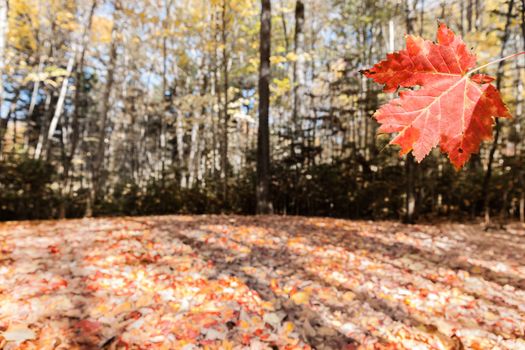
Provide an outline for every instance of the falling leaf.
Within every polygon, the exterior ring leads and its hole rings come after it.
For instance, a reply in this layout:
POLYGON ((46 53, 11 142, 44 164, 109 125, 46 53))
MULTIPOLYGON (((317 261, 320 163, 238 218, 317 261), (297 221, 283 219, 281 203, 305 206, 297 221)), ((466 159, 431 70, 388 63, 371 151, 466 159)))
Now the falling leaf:
POLYGON ((401 146, 401 154, 412 152, 419 162, 426 157, 435 146, 439 145, 442 151, 447 153, 454 166, 459 169, 465 164, 473 153, 477 153, 482 141, 491 139, 494 117, 511 118, 510 112, 503 102, 498 91, 491 83, 494 79, 486 75, 473 74, 476 61, 476 56, 468 50, 461 38, 457 36, 444 24, 440 24, 437 35, 437 43, 410 35, 406 37, 406 49, 387 55, 387 59, 378 63, 373 68, 363 71, 364 75, 385 86, 384 92, 393 92, 400 87, 408 88, 421 87, 418 89, 401 91, 398 97, 382 107, 373 115, 381 125, 380 132, 398 134, 390 143, 401 146))

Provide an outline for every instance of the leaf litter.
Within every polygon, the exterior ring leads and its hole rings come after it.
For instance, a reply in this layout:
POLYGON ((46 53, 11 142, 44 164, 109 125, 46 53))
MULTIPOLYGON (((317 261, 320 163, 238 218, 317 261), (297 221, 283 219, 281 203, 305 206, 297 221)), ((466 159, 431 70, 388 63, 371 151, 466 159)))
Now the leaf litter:
POLYGON ((487 232, 475 225, 446 224, 405 226, 397 223, 287 217, 167 216, 139 218, 92 219, 65 221, 6 223, 0 226, 0 349, 389 349, 525 349, 525 229, 518 225, 487 232))

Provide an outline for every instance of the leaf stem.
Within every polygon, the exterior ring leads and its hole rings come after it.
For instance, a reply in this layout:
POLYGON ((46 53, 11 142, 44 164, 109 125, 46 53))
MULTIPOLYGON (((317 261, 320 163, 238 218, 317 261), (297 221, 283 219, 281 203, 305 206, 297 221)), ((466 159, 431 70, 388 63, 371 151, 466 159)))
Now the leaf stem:
POLYGON ((505 60, 514 58, 518 56, 523 55, 525 54, 525 51, 517 53, 495 60, 483 65, 478 67, 473 70, 468 72, 467 74, 469 75, 482 69, 490 65, 498 63, 505 60))

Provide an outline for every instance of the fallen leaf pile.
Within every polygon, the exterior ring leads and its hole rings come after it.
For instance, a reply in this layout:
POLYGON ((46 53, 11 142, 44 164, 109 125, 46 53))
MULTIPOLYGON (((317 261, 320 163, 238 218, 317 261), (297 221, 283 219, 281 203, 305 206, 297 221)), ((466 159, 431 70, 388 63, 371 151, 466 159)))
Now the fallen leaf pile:
POLYGON ((0 349, 397 349, 525 349, 525 230, 517 226, 486 232, 474 225, 447 224, 406 226, 396 223, 277 217, 166 216, 162 217, 99 219, 30 223, 8 223, 0 225, 0 349))

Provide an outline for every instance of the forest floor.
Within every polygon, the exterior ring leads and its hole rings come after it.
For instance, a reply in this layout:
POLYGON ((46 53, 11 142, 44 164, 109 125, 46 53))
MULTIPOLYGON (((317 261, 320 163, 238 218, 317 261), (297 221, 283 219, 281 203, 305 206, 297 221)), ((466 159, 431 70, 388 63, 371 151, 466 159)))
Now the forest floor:
POLYGON ((510 225, 505 229, 486 232, 476 225, 447 224, 407 226, 392 222, 373 222, 291 217, 164 216, 156 217, 10 223, 0 224, 0 349, 330 349, 525 349, 525 227, 510 225))

